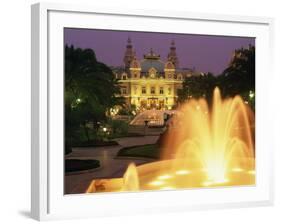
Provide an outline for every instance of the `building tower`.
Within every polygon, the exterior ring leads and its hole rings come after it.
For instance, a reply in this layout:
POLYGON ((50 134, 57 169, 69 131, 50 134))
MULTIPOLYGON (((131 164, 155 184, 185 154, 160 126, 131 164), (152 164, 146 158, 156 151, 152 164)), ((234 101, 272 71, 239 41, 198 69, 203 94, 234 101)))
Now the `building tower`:
POLYGON ((131 63, 135 57, 135 53, 133 49, 130 37, 129 37, 127 41, 126 51, 125 52, 123 60, 125 67, 125 69, 128 73, 130 66, 131 63))
POLYGON ((176 41, 172 40, 170 48, 170 52, 168 54, 168 61, 172 62, 174 64, 175 68, 178 68, 179 63, 178 58, 176 52, 175 42, 176 41))
POLYGON ((135 55, 136 55, 135 50, 134 53, 134 57, 130 65, 129 71, 130 69, 131 78, 137 79, 140 78, 140 73, 141 69, 140 64, 135 55))

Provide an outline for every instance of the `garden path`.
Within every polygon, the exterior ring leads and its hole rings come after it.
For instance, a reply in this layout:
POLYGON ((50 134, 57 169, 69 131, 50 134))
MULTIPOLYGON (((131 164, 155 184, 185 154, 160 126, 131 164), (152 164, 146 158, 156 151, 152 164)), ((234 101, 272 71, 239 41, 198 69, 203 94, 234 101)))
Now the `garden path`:
POLYGON ((128 137, 115 139, 119 145, 115 146, 90 147, 84 148, 73 148, 72 152, 66 156, 66 159, 96 159, 100 161, 101 167, 95 171, 84 173, 69 175, 65 176, 65 194, 78 193, 83 193, 87 187, 93 179, 99 179, 111 177, 121 177, 130 163, 133 162, 138 165, 153 161, 152 159, 133 159, 115 158, 119 150, 124 147, 134 146, 146 144, 155 144, 159 136, 142 136, 140 137, 128 137))

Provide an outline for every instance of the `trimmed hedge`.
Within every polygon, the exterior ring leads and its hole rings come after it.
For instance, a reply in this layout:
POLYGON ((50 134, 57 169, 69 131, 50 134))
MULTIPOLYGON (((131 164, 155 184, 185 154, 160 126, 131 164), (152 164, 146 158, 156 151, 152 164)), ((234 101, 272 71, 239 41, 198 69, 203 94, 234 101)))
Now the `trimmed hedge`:
POLYGON ((98 160, 88 160, 70 159, 66 159, 65 162, 65 172, 83 171, 86 170, 92 169, 100 167, 100 161, 98 160))
POLYGON ((72 147, 93 147, 108 146, 114 146, 119 144, 115 141, 100 141, 94 140, 96 141, 89 141, 77 143, 73 143, 72 147))

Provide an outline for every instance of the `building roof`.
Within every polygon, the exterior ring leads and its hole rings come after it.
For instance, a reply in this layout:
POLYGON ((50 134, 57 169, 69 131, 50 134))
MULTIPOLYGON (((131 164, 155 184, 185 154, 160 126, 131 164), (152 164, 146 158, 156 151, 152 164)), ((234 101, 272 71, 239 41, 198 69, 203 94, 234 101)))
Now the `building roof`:
POLYGON ((152 48, 151 48, 149 53, 145 55, 144 54, 144 59, 142 60, 140 64, 142 74, 143 73, 147 73, 151 68, 155 68, 159 74, 164 72, 165 65, 160 59, 160 55, 158 55, 154 53, 152 48))
POLYGON ((164 70, 165 64, 159 59, 143 59, 145 60, 141 61, 141 71, 146 73, 147 71, 148 73, 149 69, 153 67, 154 68, 160 73, 164 72, 164 70))

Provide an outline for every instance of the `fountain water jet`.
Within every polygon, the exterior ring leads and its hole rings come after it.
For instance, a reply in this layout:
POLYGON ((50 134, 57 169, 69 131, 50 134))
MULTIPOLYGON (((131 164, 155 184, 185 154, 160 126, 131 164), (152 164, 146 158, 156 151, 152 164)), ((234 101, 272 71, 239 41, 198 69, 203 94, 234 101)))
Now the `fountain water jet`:
POLYGON ((210 110, 205 99, 196 100, 192 100, 186 103, 179 108, 183 115, 177 118, 178 127, 176 131, 168 133, 165 143, 165 150, 163 154, 163 159, 168 159, 172 153, 175 155, 170 168, 177 169, 187 165, 193 170, 199 166, 206 171, 206 176, 207 180, 210 184, 225 183, 229 181, 231 170, 235 168, 243 169, 247 170, 254 169, 254 155, 253 138, 250 124, 253 120, 254 116, 249 107, 245 105, 241 97, 237 96, 226 100, 222 100, 219 89, 215 88, 213 96, 213 104, 210 110), (177 160, 185 158, 181 163, 177 160))
POLYGON ((134 163, 130 163, 123 177, 123 190, 126 191, 135 191, 139 190, 139 180, 138 176, 137 169, 134 163))
POLYGON ((224 183, 229 181, 229 174, 233 168, 246 169, 254 169, 254 156, 253 137, 251 131, 251 123, 254 117, 249 107, 245 105, 241 97, 237 96, 223 101, 221 97, 219 89, 215 88, 213 96, 213 104, 210 110, 207 103, 204 99, 190 101, 181 106, 179 110, 184 114, 177 119, 178 127, 177 131, 168 134, 165 143, 165 150, 163 155, 163 159, 169 158, 171 149, 175 156, 172 164, 172 168, 181 168, 185 163, 191 165, 191 163, 195 163, 191 168, 194 170, 199 164, 206 172, 206 178, 209 183, 224 183), (177 161, 183 158, 187 158, 182 162, 177 161), (192 159, 196 161, 191 162, 192 159))

